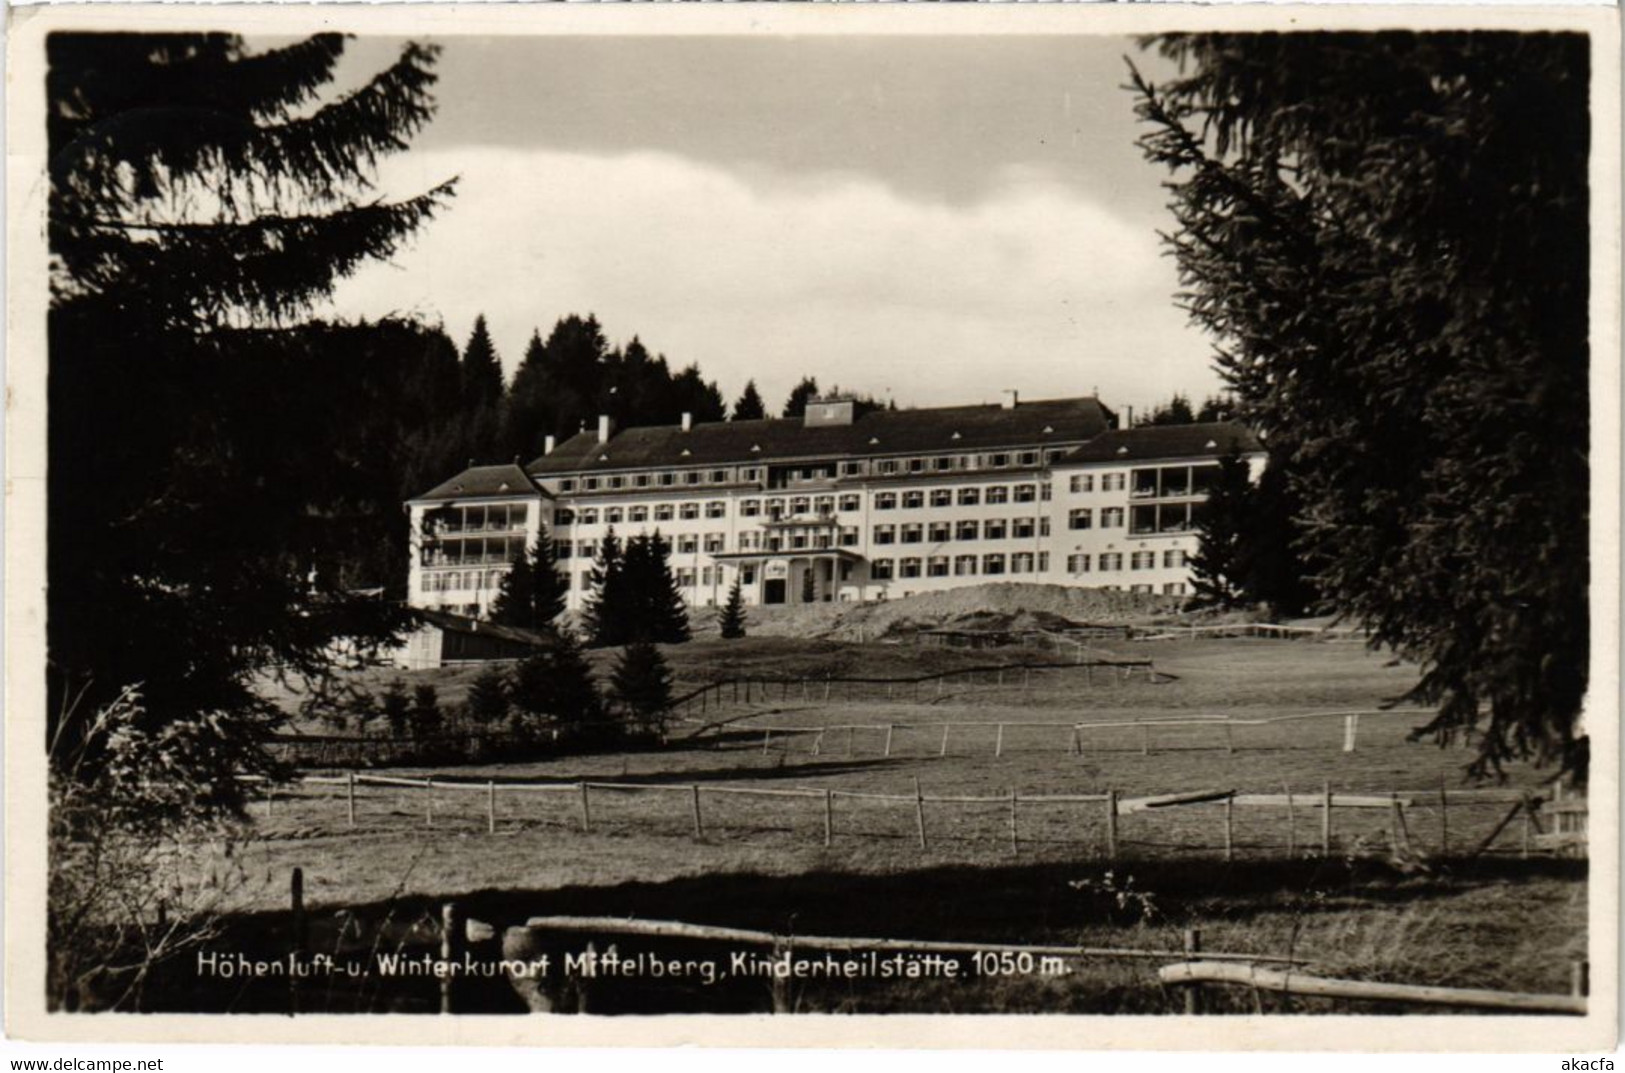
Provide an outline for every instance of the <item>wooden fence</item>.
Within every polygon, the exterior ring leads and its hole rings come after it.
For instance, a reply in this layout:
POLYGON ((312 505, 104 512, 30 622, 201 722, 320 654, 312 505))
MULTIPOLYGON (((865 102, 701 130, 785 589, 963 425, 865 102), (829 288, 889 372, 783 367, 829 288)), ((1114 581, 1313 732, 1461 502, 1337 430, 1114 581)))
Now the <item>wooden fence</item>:
MULTIPOLYGON (((832 847, 837 837, 862 839, 879 836, 850 822, 839 824, 841 802, 872 803, 907 810, 918 850, 929 848, 928 806, 995 806, 1006 810, 1006 842, 1012 855, 1022 850, 1021 811, 1047 807, 1094 808, 1100 819, 1096 850, 1107 859, 1116 859, 1124 846, 1124 818, 1157 811, 1204 806, 1216 813, 1224 861, 1237 858, 1236 810, 1277 810, 1286 821, 1283 838, 1272 848, 1297 857, 1300 848, 1372 854, 1421 855, 1409 814, 1420 804, 1436 805, 1438 833, 1435 853, 1446 857, 1463 845, 1451 846, 1450 808, 1513 805, 1493 830, 1470 851, 1474 857, 1489 851, 1518 815, 1524 820, 1518 851, 1524 858, 1542 849, 1534 840, 1541 832, 1541 798, 1519 790, 1453 790, 1335 794, 1327 784, 1319 793, 1245 793, 1223 788, 1126 798, 1115 790, 1070 794, 1021 794, 1015 787, 997 794, 925 794, 916 776, 907 792, 883 792, 815 787, 769 787, 692 783, 587 781, 549 783, 452 780, 375 775, 351 771, 339 776, 306 776, 294 781, 299 785, 337 789, 336 802, 343 806, 346 828, 357 828, 367 786, 422 794, 419 811, 425 828, 436 827, 438 795, 457 794, 481 798, 485 832, 496 835, 499 824, 499 795, 507 799, 546 794, 571 803, 580 832, 589 834, 604 824, 594 811, 616 796, 651 795, 670 804, 662 811, 668 819, 679 819, 697 841, 720 827, 707 819, 705 801, 722 797, 805 801, 818 812, 823 846, 832 847), (1335 812, 1350 810, 1379 810, 1387 814, 1386 847, 1379 842, 1343 845, 1335 833, 1335 812), (1319 816, 1319 844, 1298 841, 1298 814, 1319 816)), ((274 817, 279 789, 286 805, 290 784, 273 784, 252 775, 243 778, 261 785, 264 816, 274 817)))
POLYGON ((1587 1010, 1588 969, 1585 962, 1574 962, 1572 969, 1573 986, 1569 995, 1515 993, 1481 989, 1466 989, 1325 978, 1295 971, 1222 961, 1203 955, 1202 960, 1166 965, 1158 970, 1159 979, 1165 986, 1182 987, 1194 996, 1203 985, 1225 984, 1292 996, 1503 1012, 1585 1015, 1587 1010))

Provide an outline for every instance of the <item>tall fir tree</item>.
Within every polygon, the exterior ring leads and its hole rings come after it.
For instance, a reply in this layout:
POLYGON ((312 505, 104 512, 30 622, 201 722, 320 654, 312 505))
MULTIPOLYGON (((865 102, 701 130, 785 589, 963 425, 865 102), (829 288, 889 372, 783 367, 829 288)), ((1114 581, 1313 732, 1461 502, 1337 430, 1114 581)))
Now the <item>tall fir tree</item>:
POLYGON ((718 623, 720 635, 723 639, 739 639, 746 636, 747 619, 740 578, 736 576, 726 601, 718 613, 718 623))
POLYGON ((546 651, 521 662, 515 670, 511 699, 515 708, 534 717, 545 717, 557 723, 562 730, 572 733, 592 727, 603 720, 603 703, 595 683, 590 666, 574 633, 569 630, 559 630, 551 647, 546 651))
POLYGON ((477 727, 484 729, 494 729, 505 722, 511 709, 511 685, 507 674, 498 664, 488 664, 478 673, 469 686, 465 707, 469 720, 477 727))
POLYGON ((499 357, 491 337, 484 315, 480 314, 476 318, 470 337, 462 352, 461 365, 462 388, 465 408, 471 411, 488 408, 494 412, 501 402, 504 394, 504 377, 499 357))
POLYGON ((782 414, 783 418, 800 418, 804 416, 808 401, 820 395, 816 377, 807 376, 803 378, 792 390, 786 401, 782 414))
POLYGON ((747 383, 732 407, 732 419, 736 421, 764 419, 766 415, 765 405, 752 378, 747 383))
POLYGON ((498 624, 536 631, 548 630, 565 609, 568 594, 565 577, 558 569, 558 563, 552 541, 544 527, 538 539, 516 557, 502 581, 497 596, 491 605, 490 620, 498 624))
POLYGON ((1243 411, 1281 461, 1301 504, 1304 543, 1323 600, 1421 669, 1409 698, 1437 709, 1420 734, 1444 742, 1470 731, 1479 749, 1472 771, 1490 775, 1511 759, 1556 760, 1580 774, 1589 751, 1577 728, 1590 670, 1589 268, 1590 42, 1585 34, 1488 32, 1168 35, 1154 44, 1182 73, 1159 87, 1134 74, 1146 156, 1172 172, 1170 247, 1178 262, 1185 309, 1220 343, 1216 362, 1243 411))
POLYGON ((582 613, 583 629, 592 644, 601 647, 623 643, 628 635, 627 590, 623 582, 623 553, 620 541, 611 525, 603 537, 588 576, 588 590, 582 613))
POLYGON ((1196 603, 1223 608, 1233 608, 1245 600, 1249 570, 1248 528, 1252 491, 1247 462, 1236 450, 1220 459, 1220 472, 1199 512, 1197 549, 1190 557, 1189 564, 1196 603))
POLYGON ((211 804, 240 804, 238 774, 267 763, 257 744, 276 715, 253 689, 257 674, 270 664, 313 677, 327 670, 334 636, 383 641, 398 623, 386 606, 354 597, 322 563, 332 553, 323 519, 342 508, 346 476, 298 439, 301 407, 321 398, 321 377, 296 386, 282 381, 277 358, 338 281, 367 261, 388 255, 450 199, 451 183, 396 202, 370 190, 373 166, 385 155, 399 151, 432 115, 435 48, 408 43, 394 64, 343 97, 327 94, 345 39, 334 33, 257 53, 232 34, 53 33, 46 40, 50 247, 48 545, 49 732, 74 741, 93 712, 127 685, 141 683, 151 722, 180 722, 209 713, 211 731, 198 737, 189 761, 211 804))
POLYGON ((648 733, 663 733, 671 702, 672 677, 664 658, 658 649, 646 640, 638 640, 625 647, 616 660, 611 673, 611 694, 633 729, 648 733))
POLYGON ((630 609, 624 636, 633 640, 641 639, 667 644, 685 643, 690 637, 687 608, 677 577, 669 564, 670 543, 657 532, 636 536, 627 544, 623 582, 628 591, 626 602, 630 609))

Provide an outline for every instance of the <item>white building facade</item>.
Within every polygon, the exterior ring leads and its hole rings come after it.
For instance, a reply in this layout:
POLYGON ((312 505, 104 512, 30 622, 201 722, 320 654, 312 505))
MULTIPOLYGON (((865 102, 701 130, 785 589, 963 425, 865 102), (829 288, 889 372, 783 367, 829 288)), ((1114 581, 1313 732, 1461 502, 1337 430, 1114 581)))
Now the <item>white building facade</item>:
POLYGON ((607 418, 526 465, 473 467, 408 504, 413 541, 408 594, 411 604, 474 615, 486 613, 513 555, 546 532, 569 583, 569 609, 582 607, 595 553, 609 530, 623 538, 656 531, 671 545, 670 564, 691 607, 718 606, 738 579, 747 604, 879 600, 993 581, 1043 582, 1177 594, 1189 591, 1188 555, 1195 550, 1194 513, 1225 454, 1236 449, 1261 466, 1258 444, 1239 425, 1217 424, 1117 430, 1115 416, 1095 398, 1017 402, 1000 405, 856 413, 850 399, 812 400, 805 417, 614 430, 607 418))

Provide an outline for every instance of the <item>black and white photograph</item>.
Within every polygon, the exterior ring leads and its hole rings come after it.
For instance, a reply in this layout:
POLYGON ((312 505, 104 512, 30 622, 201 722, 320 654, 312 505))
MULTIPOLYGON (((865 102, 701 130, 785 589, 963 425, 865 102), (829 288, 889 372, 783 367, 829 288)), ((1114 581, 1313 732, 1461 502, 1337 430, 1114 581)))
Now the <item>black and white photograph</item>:
POLYGON ((1237 12, 820 5, 680 11, 149 8, 100 5, 11 15, 7 585, 7 1033, 24 1039, 509 1040, 759 1040, 834 1047, 914 1024, 907 1046, 976 1044, 975 1014, 1069 1048, 1108 1038, 1215 1048, 1613 1049, 1617 1024, 1619 310, 1618 9, 1237 12))

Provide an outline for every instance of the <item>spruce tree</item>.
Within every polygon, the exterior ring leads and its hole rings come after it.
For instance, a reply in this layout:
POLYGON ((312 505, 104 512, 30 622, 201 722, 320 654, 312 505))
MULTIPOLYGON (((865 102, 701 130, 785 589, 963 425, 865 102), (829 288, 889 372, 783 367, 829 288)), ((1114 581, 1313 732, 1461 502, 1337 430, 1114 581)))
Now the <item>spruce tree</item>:
POLYGON ((611 525, 602 540, 589 575, 589 588, 582 614, 583 629, 593 645, 603 647, 623 643, 627 636, 626 590, 622 582, 623 553, 620 542, 611 525))
POLYGON ((434 737, 444 730, 444 717, 440 707, 436 687, 428 683, 423 683, 414 687, 409 715, 409 724, 412 735, 417 738, 434 737))
POLYGON ((472 723, 480 728, 492 729, 502 724, 508 717, 511 705, 511 689, 508 675, 497 664, 487 664, 470 684, 466 702, 466 711, 472 723))
POLYGON ((1220 472, 1199 512, 1198 547, 1188 560, 1197 604, 1229 609, 1236 606, 1244 600, 1249 569, 1248 548, 1249 509, 1252 490, 1246 461, 1234 449, 1220 460, 1220 472))
POLYGON ((736 576, 726 602, 718 613, 718 621, 720 636, 724 639, 739 639, 746 636, 746 615, 741 580, 736 576))
POLYGON ((641 639, 668 644, 685 643, 690 637, 687 606, 676 576, 669 564, 670 544, 657 532, 650 534, 641 534, 628 542, 623 575, 628 612, 623 637, 633 640, 641 639))
POLYGON ((737 421, 762 419, 766 416, 765 405, 752 378, 747 383, 732 408, 732 419, 737 421))
POLYGON ((1391 32, 1168 35, 1154 44, 1181 74, 1156 87, 1135 73, 1147 157, 1172 172, 1170 245, 1193 320, 1217 340, 1216 362, 1247 420, 1262 430, 1301 503, 1303 541, 1323 600, 1421 669, 1409 697, 1438 711, 1419 733, 1443 742, 1471 731, 1479 750, 1473 772, 1490 775, 1511 759, 1557 760, 1580 773, 1589 750, 1576 731, 1590 671, 1590 382, 1590 328, 1591 39, 1584 33, 1391 32))
POLYGON ((786 401, 782 414, 783 418, 802 418, 805 414, 806 407, 809 400, 820 395, 816 378, 808 376, 802 379, 792 390, 786 401))
POLYGON ((490 620, 498 624, 536 631, 548 630, 566 607, 567 593, 565 578, 558 569, 554 547, 544 527, 537 541, 516 557, 503 579, 490 611, 490 620))
POLYGON ((672 678, 664 657, 652 643, 640 640, 629 645, 619 654, 611 674, 611 693, 626 719, 637 729, 647 733, 663 733, 671 701, 672 678))
POLYGON ((504 378, 499 358, 490 335, 485 317, 481 313, 476 318, 470 337, 462 353, 461 366, 462 387, 465 405, 471 411, 483 408, 495 409, 503 400, 504 378))
POLYGON ((521 662, 515 670, 512 697, 514 707, 530 715, 552 719, 565 729, 577 731, 599 723, 603 718, 602 700, 596 688, 590 666, 574 633, 568 630, 560 630, 549 650, 521 662))
POLYGON ((398 202, 379 198, 369 183, 379 158, 401 150, 433 113, 434 48, 408 43, 394 64, 351 94, 323 101, 345 38, 333 33, 259 53, 231 34, 58 33, 46 38, 50 246, 48 548, 48 718, 70 720, 65 740, 79 738, 85 719, 129 684, 140 683, 153 722, 213 718, 193 761, 220 801, 239 801, 237 775, 267 763, 256 744, 276 714, 254 691, 258 673, 271 664, 308 676, 326 671, 334 636, 383 641, 399 623, 386 606, 354 596, 321 561, 326 549, 309 539, 314 524, 348 502, 344 468, 309 455, 300 439, 303 410, 324 386, 277 367, 290 336, 304 334, 310 309, 363 262, 387 255, 449 200, 451 183, 398 202))

